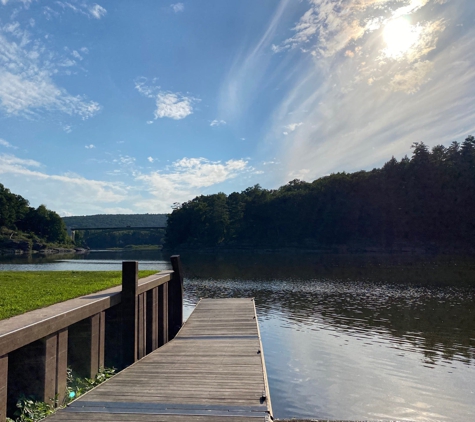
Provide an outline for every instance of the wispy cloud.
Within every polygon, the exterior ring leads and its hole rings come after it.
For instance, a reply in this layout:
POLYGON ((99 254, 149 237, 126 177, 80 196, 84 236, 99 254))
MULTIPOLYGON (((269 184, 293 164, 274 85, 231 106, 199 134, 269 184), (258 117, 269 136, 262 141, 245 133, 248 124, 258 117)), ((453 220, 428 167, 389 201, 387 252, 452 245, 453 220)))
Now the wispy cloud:
POLYGON ((292 2, 289 0, 280 0, 273 14, 267 27, 263 28, 262 35, 256 42, 251 45, 243 46, 235 57, 233 63, 228 72, 221 86, 219 97, 219 105, 221 113, 228 121, 239 118, 244 110, 249 110, 249 105, 253 103, 263 88, 269 81, 271 73, 269 69, 272 57, 270 47, 279 25, 279 23, 287 8, 292 2))
MULTIPOLYGON (((176 120, 180 120, 185 118, 193 113, 193 105, 201 100, 194 97, 176 92, 164 91, 157 85, 149 85, 146 78, 140 78, 135 81, 135 87, 139 93, 147 97, 155 100, 156 108, 154 112, 154 119, 165 118, 170 118, 176 120)), ((151 123, 151 121, 147 121, 147 123, 151 123)))
POLYGON ((63 58, 50 51, 38 40, 32 41, 32 35, 26 30, 22 29, 18 22, 13 22, 0 27, 0 108, 7 115, 18 115, 26 117, 43 112, 59 112, 71 115, 76 115, 86 120, 98 113, 102 107, 96 102, 90 101, 79 95, 72 95, 55 83, 53 77, 64 62, 63 58))
POLYGON ((292 132, 296 130, 299 126, 303 125, 302 121, 297 123, 291 123, 283 127, 287 130, 287 131, 292 132))
POLYGON ((410 145, 415 141, 424 141, 430 145, 460 139, 475 128, 475 124, 468 115, 474 112, 475 84, 475 55, 470 49, 470 37, 475 36, 475 30, 466 31, 463 37, 441 16, 451 16, 453 23, 464 19, 453 2, 442 5, 434 0, 347 0, 343 9, 342 3, 329 0, 310 0, 308 10, 292 29, 293 35, 269 47, 284 57, 291 57, 296 66, 306 70, 297 78, 275 110, 272 127, 267 136, 268 142, 282 134, 282 122, 288 122, 281 143, 281 160, 286 170, 277 183, 282 183, 298 176, 310 180, 333 171, 354 170, 379 165, 393 155, 400 157, 410 151, 410 145), (297 128, 289 119, 296 116, 301 124, 297 128), (443 116, 451 116, 450 125, 443 116), (308 58, 313 58, 313 63, 309 63, 308 58))
POLYGON ((184 4, 182 3, 177 3, 175 4, 171 4, 170 6, 175 13, 183 12, 185 8, 184 4))
POLYGON ((97 4, 95 4, 89 7, 89 11, 92 16, 97 19, 101 19, 102 17, 106 15, 107 12, 105 8, 97 4))
POLYGON ((226 121, 222 120, 216 120, 216 119, 210 122, 210 124, 211 127, 217 126, 226 125, 226 121))
POLYGON ((35 160, 24 159, 10 155, 0 154, 0 174, 3 182, 7 184, 12 191, 26 197, 36 206, 42 203, 62 214, 68 213, 83 214, 102 212, 109 205, 116 206, 126 200, 128 196, 128 188, 122 184, 88 179, 74 174, 56 175, 47 174, 42 168, 41 164, 35 160), (67 202, 63 198, 68 198, 67 202))
POLYGON ((44 12, 49 18, 59 16, 58 12, 51 7, 57 6, 58 6, 64 11, 71 11, 75 13, 81 14, 90 18, 98 19, 99 20, 107 14, 107 10, 102 6, 96 3, 91 3, 87 1, 70 0, 68 1, 57 1, 51 5, 44 8, 44 12))
POLYGON ((96 148, 95 145, 91 144, 87 145, 85 145, 85 148, 88 149, 92 149, 96 148))
POLYGON ((6 147, 7 148, 11 148, 16 149, 18 148, 14 146, 5 140, 0 138, 0 146, 6 147))

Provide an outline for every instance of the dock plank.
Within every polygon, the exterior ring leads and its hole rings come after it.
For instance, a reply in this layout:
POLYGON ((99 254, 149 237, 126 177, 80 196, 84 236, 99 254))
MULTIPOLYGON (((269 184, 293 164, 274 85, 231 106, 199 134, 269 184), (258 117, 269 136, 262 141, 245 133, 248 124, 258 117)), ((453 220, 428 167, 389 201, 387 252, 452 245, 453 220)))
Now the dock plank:
POLYGON ((266 421, 272 413, 259 332, 253 299, 205 299, 201 300, 174 340, 161 347, 78 399, 66 408, 49 417, 47 421, 136 421, 167 422, 194 421, 199 422, 224 420, 228 422, 266 421))

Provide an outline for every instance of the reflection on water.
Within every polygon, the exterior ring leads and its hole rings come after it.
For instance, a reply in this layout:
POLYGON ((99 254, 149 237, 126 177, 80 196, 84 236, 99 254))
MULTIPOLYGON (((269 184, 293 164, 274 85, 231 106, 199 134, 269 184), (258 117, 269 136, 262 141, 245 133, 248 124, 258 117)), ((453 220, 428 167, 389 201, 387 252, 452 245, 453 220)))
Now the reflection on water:
MULTIPOLYGON (((225 255, 185 253, 182 257, 185 274, 185 316, 189 314, 200 297, 255 297, 261 330, 275 416, 282 418, 298 417, 309 418, 360 420, 475 421, 475 265, 473 260, 449 257, 258 254, 225 255)), ((129 251, 125 252, 102 252, 79 256, 0 260, 0 269, 40 269, 93 270, 120 269, 120 260, 139 260, 141 269, 169 269, 169 257, 156 251, 129 251)))
POLYGON ((56 254, 43 256, 39 255, 0 256, 0 271, 120 271, 122 260, 138 260, 140 270, 159 270, 170 269, 169 257, 156 250, 116 251, 105 251, 94 251, 84 254, 56 254))
POLYGON ((186 301, 190 308, 201 297, 255 297, 260 321, 274 410, 277 417, 315 417, 332 419, 441 420, 475 421, 475 355, 474 266, 471 260, 449 258, 395 257, 242 255, 238 256, 185 255, 183 260, 186 273, 192 276, 185 283, 186 301))

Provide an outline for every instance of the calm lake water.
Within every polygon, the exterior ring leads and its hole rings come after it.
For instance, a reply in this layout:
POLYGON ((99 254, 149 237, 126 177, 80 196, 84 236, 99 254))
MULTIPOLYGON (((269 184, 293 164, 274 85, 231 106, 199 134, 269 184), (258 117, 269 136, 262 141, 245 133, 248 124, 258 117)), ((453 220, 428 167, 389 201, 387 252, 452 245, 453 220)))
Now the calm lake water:
MULTIPOLYGON (((299 254, 254 254, 224 255, 185 253, 182 257, 185 274, 185 314, 189 315, 200 297, 255 297, 258 313, 275 416, 279 418, 301 417, 327 419, 441 421, 475 421, 475 263, 473 259, 446 257, 325 255, 299 254)), ((138 259, 140 269, 170 269, 168 258, 156 251, 126 252, 95 252, 84 256, 0 259, 0 270, 101 270, 120 269, 120 260, 138 259)))

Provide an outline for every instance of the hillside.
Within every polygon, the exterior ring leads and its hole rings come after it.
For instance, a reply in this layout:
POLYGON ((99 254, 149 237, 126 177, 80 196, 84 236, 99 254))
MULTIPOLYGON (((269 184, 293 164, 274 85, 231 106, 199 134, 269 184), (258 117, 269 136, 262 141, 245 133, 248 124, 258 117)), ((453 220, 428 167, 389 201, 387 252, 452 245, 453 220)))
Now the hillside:
POLYGON ((93 228, 116 227, 165 227, 167 224, 167 214, 97 214, 99 215, 63 217, 64 222, 68 228, 93 228))
POLYGON ((11 192, 0 183, 0 253, 28 253, 34 251, 46 251, 52 248, 63 247, 71 248, 72 244, 67 235, 65 224, 57 213, 48 209, 43 204, 36 208, 30 207, 28 200, 11 192))

